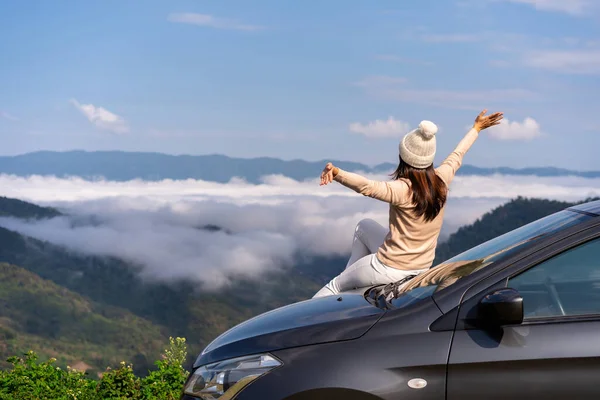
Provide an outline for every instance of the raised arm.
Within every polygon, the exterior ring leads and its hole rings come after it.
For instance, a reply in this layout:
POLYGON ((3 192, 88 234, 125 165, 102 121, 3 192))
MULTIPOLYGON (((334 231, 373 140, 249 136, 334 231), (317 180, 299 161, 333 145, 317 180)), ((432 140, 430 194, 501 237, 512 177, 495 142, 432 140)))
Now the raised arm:
POLYGON ((326 185, 334 180, 360 194, 382 201, 393 204, 400 204, 404 202, 408 192, 408 188, 407 184, 401 181, 392 181, 388 182, 371 180, 358 174, 345 171, 328 163, 323 171, 321 178, 321 185, 326 185))
POLYGON ((487 110, 483 110, 476 118, 472 128, 467 133, 459 143, 452 153, 448 156, 436 170, 447 185, 451 185, 450 184, 459 168, 461 167, 464 156, 468 151, 478 137, 480 131, 499 124, 503 118, 503 112, 498 112, 485 117, 487 110))

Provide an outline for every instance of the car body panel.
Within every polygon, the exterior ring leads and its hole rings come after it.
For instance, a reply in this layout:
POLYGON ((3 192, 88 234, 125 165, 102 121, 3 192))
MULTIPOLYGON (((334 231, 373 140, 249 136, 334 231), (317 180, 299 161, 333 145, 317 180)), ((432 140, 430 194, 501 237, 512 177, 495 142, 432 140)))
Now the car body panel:
MULTIPOLYGON (((448 369, 448 400, 471 398, 501 399, 514 398, 543 399, 598 399, 600 391, 595 379, 600 373, 600 315, 592 315, 525 321, 521 325, 484 329, 478 328, 468 321, 474 321, 478 301, 493 288, 507 287, 509 278, 517 275, 560 253, 600 237, 600 227, 583 230, 510 266, 469 289, 465 294, 457 322, 448 369)), ((592 283, 586 282, 581 285, 576 281, 570 281, 567 285, 574 287, 568 290, 574 294, 588 294, 592 283)), ((539 291, 540 288, 531 287, 526 290, 539 291)))
POLYGON ((448 370, 448 400, 479 399, 500 400, 522 398, 533 399, 598 399, 600 395, 597 379, 600 374, 600 321, 578 322, 512 326, 489 331, 472 329, 455 332, 448 370))
POLYGON ((284 363, 284 367, 273 371, 255 382, 243 391, 236 399, 287 400, 315 399, 342 400, 348 399, 367 400, 381 399, 386 400, 398 399, 443 400, 445 396, 446 367, 452 332, 433 333, 428 331, 429 322, 442 314, 430 298, 404 309, 389 311, 360 339, 356 340, 286 349, 272 353, 284 363), (426 379, 427 385, 424 389, 414 389, 408 386, 410 379, 426 379))
POLYGON ((263 352, 267 352, 289 347, 303 346, 329 342, 354 339, 363 335, 386 311, 369 304, 362 294, 345 294, 337 296, 329 296, 301 302, 276 309, 253 318, 232 328, 214 340, 196 360, 194 367, 230 358, 263 352))

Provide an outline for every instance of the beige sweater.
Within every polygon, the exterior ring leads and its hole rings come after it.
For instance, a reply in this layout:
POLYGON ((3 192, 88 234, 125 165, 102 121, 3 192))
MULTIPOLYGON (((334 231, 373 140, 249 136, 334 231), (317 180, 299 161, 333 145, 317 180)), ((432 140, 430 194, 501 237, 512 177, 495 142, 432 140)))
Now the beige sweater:
MULTIPOLYGON (((429 268, 432 264, 435 257, 435 250, 443 221, 445 206, 434 220, 427 222, 421 217, 414 216, 414 206, 412 202, 412 194, 409 181, 403 179, 392 181, 373 181, 354 173, 340 170, 334 179, 338 182, 363 195, 389 203, 389 232, 377 253, 378 259, 387 266, 404 270, 419 270, 429 268)), ((471 129, 461 141, 455 149, 436 170, 436 174, 449 186, 462 163, 463 158, 479 135, 477 129, 471 129)))

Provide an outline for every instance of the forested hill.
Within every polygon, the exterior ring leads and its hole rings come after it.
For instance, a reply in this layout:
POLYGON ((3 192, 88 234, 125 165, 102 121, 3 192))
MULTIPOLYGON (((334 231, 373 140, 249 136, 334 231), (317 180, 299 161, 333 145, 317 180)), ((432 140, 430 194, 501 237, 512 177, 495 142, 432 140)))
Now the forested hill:
POLYGON ((528 199, 519 197, 485 214, 474 223, 463 227, 449 237, 447 241, 438 245, 436 253, 435 265, 478 245, 536 220, 575 205, 574 203, 540 199, 528 199))
POLYGON ((166 329, 121 308, 97 303, 22 268, 12 265, 0 263, 0 358, 0 366, 8 366, 4 362, 8 356, 21 354, 31 349, 44 357, 55 356, 60 366, 69 365, 81 370, 85 370, 93 376, 109 365, 114 365, 123 359, 132 360, 140 374, 152 366, 151 362, 158 356, 168 338, 166 329))
POLYGON ((47 207, 43 207, 20 200, 0 196, 0 216, 6 216, 24 219, 39 219, 56 217, 62 215, 59 211, 53 208, 47 207))

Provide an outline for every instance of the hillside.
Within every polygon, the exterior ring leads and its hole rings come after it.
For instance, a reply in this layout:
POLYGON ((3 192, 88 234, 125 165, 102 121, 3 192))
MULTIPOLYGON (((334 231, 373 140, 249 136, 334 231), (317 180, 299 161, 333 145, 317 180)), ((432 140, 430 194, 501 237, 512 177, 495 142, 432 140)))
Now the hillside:
MULTIPOLYGON (((108 180, 121 181, 140 179, 153 181, 167 179, 197 179, 227 183, 232 177, 240 177, 257 184, 264 175, 279 174, 298 180, 313 179, 320 173, 325 161, 286 160, 266 157, 249 159, 235 158, 219 155, 170 155, 158 153, 125 152, 115 151, 101 151, 91 152, 79 151, 57 152, 44 151, 15 156, 0 156, 0 173, 22 176, 39 175, 52 175, 60 177, 76 176, 88 179, 103 177, 108 180)), ((579 172, 551 167, 517 169, 500 167, 496 168, 481 168, 468 165, 464 165, 459 172, 460 175, 487 175, 498 174, 519 175, 600 177, 600 171, 579 172)), ((361 163, 330 160, 342 168, 352 171, 363 171, 388 174, 397 166, 389 162, 372 167, 361 163)))
POLYGON ((3 361, 9 356, 22 353, 30 348, 46 358, 55 357, 60 365, 68 365, 87 370, 92 373, 102 371, 109 365, 117 365, 122 359, 137 360, 136 366, 142 370, 151 368, 151 361, 157 358, 168 338, 161 328, 127 311, 114 307, 97 304, 63 287, 57 285, 17 266, 0 263, 0 361, 0 365, 6 365, 3 361))
POLYGON ((62 215, 58 210, 48 207, 42 207, 20 200, 0 196, 0 216, 7 216, 24 219, 39 219, 56 217, 62 215))
POLYGON ((474 223, 460 228, 454 234, 450 235, 447 241, 438 245, 434 265, 442 262, 471 248, 494 238, 536 220, 574 205, 573 203, 539 199, 528 199, 519 197, 485 214, 474 223))
POLYGON ((224 330, 258 313, 308 297, 318 289, 318 284, 297 274, 281 273, 265 277, 259 282, 234 281, 231 287, 215 293, 202 293, 192 283, 184 282, 170 284, 156 283, 144 283, 136 272, 137 267, 113 258, 77 255, 54 245, 23 236, 15 232, 0 227, 0 261, 18 265, 42 277, 102 304, 124 308, 159 325, 167 327, 169 335, 186 335, 193 350, 197 350, 224 330))

